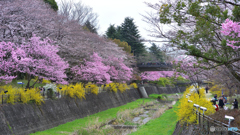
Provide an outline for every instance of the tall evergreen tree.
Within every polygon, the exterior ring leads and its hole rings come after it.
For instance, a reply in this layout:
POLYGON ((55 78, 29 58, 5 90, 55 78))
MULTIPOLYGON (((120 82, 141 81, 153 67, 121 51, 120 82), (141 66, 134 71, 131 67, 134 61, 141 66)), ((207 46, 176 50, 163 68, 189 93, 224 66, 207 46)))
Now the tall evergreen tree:
POLYGON ((116 39, 117 39, 116 34, 117 32, 115 26, 110 24, 110 25, 107 30, 106 33, 107 38, 116 39))
POLYGON ((154 43, 152 43, 152 45, 149 49, 150 53, 151 53, 155 56, 158 61, 163 62, 164 60, 163 54, 159 47, 156 47, 158 46, 154 43))
POLYGON ((110 24, 110 25, 107 30, 106 33, 107 38, 116 39, 122 40, 121 39, 121 34, 120 36, 121 27, 119 26, 115 27, 115 26, 110 24))
POLYGON ((133 19, 134 18, 126 17, 120 28, 121 40, 126 42, 130 45, 135 56, 138 56, 143 53, 145 49, 144 45, 140 42, 140 37, 141 37, 138 30, 136 25, 134 24, 133 19))
POLYGON ((44 2, 48 3, 48 5, 49 3, 53 10, 54 9, 56 12, 58 10, 58 6, 55 0, 44 0, 44 2))
POLYGON ((83 28, 93 33, 96 33, 97 35, 97 29, 94 25, 93 26, 89 20, 87 20, 84 25, 83 28))

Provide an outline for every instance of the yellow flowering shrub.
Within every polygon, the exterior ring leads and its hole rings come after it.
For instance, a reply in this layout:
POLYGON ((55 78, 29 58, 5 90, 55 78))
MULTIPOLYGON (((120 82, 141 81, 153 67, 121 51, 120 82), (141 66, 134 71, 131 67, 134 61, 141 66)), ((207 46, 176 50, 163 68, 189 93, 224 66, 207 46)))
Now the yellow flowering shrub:
POLYGON ((130 86, 136 89, 138 88, 138 87, 136 83, 132 83, 131 85, 130 83, 130 86))
MULTIPOLYGON (((125 83, 108 83, 110 84, 106 84, 105 89, 106 89, 113 92, 117 92, 118 90, 123 93, 124 92, 128 89, 131 89, 129 88, 133 86, 135 85, 134 84, 129 86, 125 83)), ((138 86, 136 85, 134 86, 136 87, 138 86)))
POLYGON ((124 92, 128 89, 130 89, 126 83, 119 83, 121 84, 117 84, 118 86, 118 88, 122 94, 124 92))
POLYGON ((57 93, 58 92, 62 95, 66 95, 66 91, 68 90, 68 85, 58 85, 57 89, 57 93))
POLYGON ((19 90, 20 96, 19 101, 22 101, 24 103, 28 103, 31 99, 30 98, 30 94, 27 90, 26 92, 25 89, 21 88, 19 90))
POLYGON ((99 91, 99 87, 95 84, 89 83, 85 85, 85 88, 88 93, 88 91, 96 95, 98 95, 99 91))
MULTIPOLYGON (((193 89, 193 86, 191 86, 187 88, 183 95, 183 98, 180 99, 180 105, 177 107, 179 108, 177 112, 178 118, 178 119, 181 123, 185 123, 185 122, 189 124, 197 121, 198 124, 198 121, 196 119, 196 111, 192 111, 195 110, 195 107, 193 107, 193 104, 198 104, 200 106, 207 108, 207 111, 203 113, 206 115, 208 115, 213 114, 215 111, 215 109, 212 104, 207 98, 206 100, 205 91, 204 93, 205 89, 204 88, 200 88, 199 91, 199 95, 198 93, 193 91, 192 92, 189 90, 193 89), (188 100, 191 100, 192 102, 193 103, 189 103, 188 100), (188 94, 191 94, 189 97, 188 94)), ((199 109, 201 113, 202 113, 202 110, 199 109)))
POLYGON ((106 84, 105 88, 106 88, 111 91, 113 92, 117 92, 117 87, 118 87, 116 83, 108 83, 110 84, 106 84))
POLYGON ((80 99, 85 98, 85 90, 82 83, 77 83, 76 85, 75 83, 73 90, 74 88, 74 95, 80 99))
POLYGON ((41 103, 45 101, 43 101, 43 96, 41 95, 39 90, 36 88, 30 88, 32 89, 27 89, 29 90, 25 91, 26 97, 30 97, 30 100, 34 101, 37 105, 41 105, 41 103))
MULTIPOLYGON (((217 94, 218 97, 222 96, 222 89, 225 89, 218 85, 213 85, 209 90, 213 95, 217 94)), ((224 91, 224 95, 228 95, 229 94, 228 91, 224 91)))
POLYGON ((1 87, 3 90, 2 92, 1 90, 0 96, 5 95, 4 92, 4 91, 8 91, 4 97, 5 97, 4 100, 8 103, 13 104, 20 101, 24 103, 28 103, 30 100, 34 101, 37 105, 41 105, 42 102, 44 102, 43 99, 42 95, 40 93, 37 88, 30 89, 29 88, 26 92, 25 89, 21 88, 15 88, 10 85, 6 85, 1 87))
POLYGON ((18 97, 18 93, 17 89, 13 87, 10 85, 9 85, 0 86, 2 87, 0 88, 4 90, 2 92, 1 90, 0 96, 4 95, 3 97, 3 101, 4 100, 8 103, 15 104, 13 103, 17 102, 18 97), (6 96, 4 92, 4 91, 8 91, 6 94, 6 96))
POLYGON ((78 83, 74 85, 72 84, 59 86, 61 87, 61 89, 58 87, 57 91, 62 95, 66 95, 72 98, 81 98, 79 99, 85 98, 85 88, 84 88, 82 83, 78 83))
POLYGON ((66 91, 65 92, 66 95, 72 98, 75 98, 75 94, 74 96, 75 92, 74 85, 73 84, 69 84, 66 91))

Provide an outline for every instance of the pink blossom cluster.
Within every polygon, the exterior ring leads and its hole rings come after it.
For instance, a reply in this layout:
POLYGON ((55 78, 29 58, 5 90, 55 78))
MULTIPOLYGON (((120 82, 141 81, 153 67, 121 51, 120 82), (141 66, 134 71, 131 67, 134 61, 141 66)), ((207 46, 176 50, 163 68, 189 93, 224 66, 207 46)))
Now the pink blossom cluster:
POLYGON ((85 63, 78 66, 74 66, 71 70, 74 74, 74 80, 82 81, 80 80, 89 81, 93 81, 99 84, 103 84, 110 83, 113 81, 124 82, 130 80, 132 77, 132 69, 128 67, 124 64, 122 59, 113 57, 109 57, 108 59, 103 59, 102 57, 98 56, 98 54, 94 52, 89 61, 86 61, 85 59, 85 63))
POLYGON ((31 80, 31 76, 38 76, 39 80, 43 78, 47 80, 52 80, 57 82, 55 83, 66 84, 68 83, 63 79, 67 77, 65 73, 65 69, 69 67, 67 62, 66 62, 57 54, 58 50, 57 46, 53 45, 52 41, 48 39, 41 40, 40 37, 36 37, 34 34, 33 37, 29 39, 29 41, 19 45, 10 42, 8 43, 4 42, 0 42, 0 82, 3 81, 10 81, 16 77, 17 76, 13 76, 13 74, 19 72, 23 73, 27 73, 29 77, 28 80, 29 81, 31 80))
POLYGON ((191 56, 183 55, 180 56, 176 57, 174 62, 173 62, 176 66, 175 71, 180 72, 182 73, 182 77, 183 76, 187 79, 193 80, 197 81, 195 80, 205 80, 208 74, 208 70, 203 70, 200 68, 198 67, 207 67, 209 66, 203 63, 199 64, 195 58, 196 57, 191 56))
POLYGON ((148 71, 141 73, 141 75, 140 75, 142 80, 155 81, 162 77, 177 77, 181 75, 187 79, 187 78, 188 77, 183 74, 177 73, 179 72, 171 71, 148 71))
POLYGON ((221 33, 226 36, 230 37, 232 40, 227 40, 227 45, 233 48, 233 49, 237 49, 240 48, 239 44, 237 47, 236 44, 237 43, 239 43, 239 41, 235 41, 234 39, 236 39, 240 38, 240 26, 239 22, 233 22, 233 21, 229 19, 225 19, 227 20, 222 24, 222 29, 221 33))
POLYGON ((12 54, 14 53, 15 49, 14 50, 15 46, 13 43, 11 43, 1 42, 0 45, 0 82, 5 81, 6 83, 9 82, 16 77, 11 73, 16 72, 17 65, 16 61, 13 60, 13 58, 12 54))

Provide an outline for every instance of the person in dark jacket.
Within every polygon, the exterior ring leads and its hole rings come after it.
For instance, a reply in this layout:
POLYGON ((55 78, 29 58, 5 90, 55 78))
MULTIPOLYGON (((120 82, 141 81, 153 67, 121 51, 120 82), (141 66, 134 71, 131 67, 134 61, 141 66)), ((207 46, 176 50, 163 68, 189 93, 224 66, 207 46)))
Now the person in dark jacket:
POLYGON ((222 96, 219 100, 219 104, 218 104, 220 108, 223 108, 224 105, 223 98, 222 96))
POLYGON ((238 109, 238 103, 237 99, 234 99, 233 105, 234 107, 234 109, 238 109))
POLYGON ((209 89, 207 85, 205 89, 206 91, 207 94, 209 89))

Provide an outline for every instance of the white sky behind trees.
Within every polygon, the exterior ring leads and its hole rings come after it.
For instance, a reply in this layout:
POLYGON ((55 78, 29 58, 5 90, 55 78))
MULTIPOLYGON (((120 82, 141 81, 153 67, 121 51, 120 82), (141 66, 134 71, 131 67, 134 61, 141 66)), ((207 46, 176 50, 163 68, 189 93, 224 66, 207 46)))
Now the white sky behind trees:
MULTIPOLYGON (((160 0, 74 0, 72 1, 77 2, 81 1, 84 5, 87 5, 93 8, 93 12, 98 14, 99 27, 98 32, 101 35, 105 34, 106 31, 110 24, 115 24, 115 26, 122 25, 120 24, 124 22, 125 17, 129 17, 133 18, 136 26, 138 26, 138 29, 142 38, 147 39, 151 38, 150 37, 146 35, 151 34, 146 31, 146 29, 150 26, 142 20, 144 18, 140 15, 145 13, 147 11, 151 11, 144 2, 146 1, 150 3, 156 3, 160 0)), ((61 0, 57 0, 55 1, 59 4, 57 5, 60 6, 59 3, 61 0)), ((149 44, 144 44, 147 45, 149 48, 149 44)))

